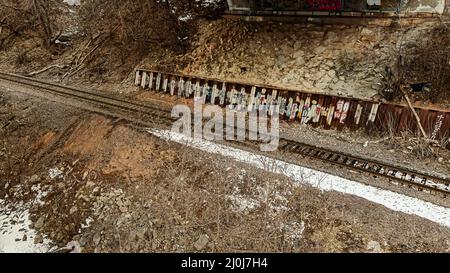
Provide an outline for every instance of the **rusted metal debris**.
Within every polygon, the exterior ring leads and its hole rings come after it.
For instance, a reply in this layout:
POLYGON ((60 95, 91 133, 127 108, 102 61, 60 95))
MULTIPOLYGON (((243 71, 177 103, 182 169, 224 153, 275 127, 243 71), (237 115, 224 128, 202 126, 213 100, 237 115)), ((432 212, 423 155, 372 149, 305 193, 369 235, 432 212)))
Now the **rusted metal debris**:
MULTIPOLYGON (((406 131, 416 133, 420 128, 410 108, 406 105, 401 104, 351 98, 347 97, 305 92, 297 90, 289 90, 267 85, 257 85, 235 82, 227 82, 217 79, 163 72, 138 69, 135 75, 135 85, 150 89, 188 98, 200 98, 204 103, 232 107, 240 111, 265 109, 271 115, 271 105, 280 105, 280 117, 290 122, 296 122, 326 129, 334 129, 341 130, 345 128, 351 130, 363 129, 367 132, 398 133, 406 131)), ((421 120, 421 125, 430 139, 439 141, 450 137, 450 111, 423 107, 413 107, 421 120)))

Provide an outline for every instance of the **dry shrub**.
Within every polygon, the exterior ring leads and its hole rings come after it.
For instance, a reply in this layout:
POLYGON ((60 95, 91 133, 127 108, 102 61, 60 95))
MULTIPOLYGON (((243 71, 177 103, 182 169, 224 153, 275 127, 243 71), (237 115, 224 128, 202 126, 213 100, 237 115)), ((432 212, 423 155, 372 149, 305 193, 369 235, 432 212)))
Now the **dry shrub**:
POLYGON ((44 45, 48 48, 54 45, 54 42, 57 38, 58 34, 58 25, 56 22, 56 18, 59 13, 59 8, 62 3, 62 0, 0 0, 0 49, 13 40, 12 38, 23 35, 32 36, 37 36, 41 38, 44 45))
POLYGON ((400 60, 400 79, 404 84, 421 83, 431 83, 431 88, 423 94, 422 99, 426 99, 435 102, 448 99, 450 95, 450 39, 448 22, 443 22, 431 30, 424 41, 412 41, 406 45, 400 60))
POLYGON ((188 49, 193 36, 196 31, 196 21, 200 18, 213 16, 224 7, 218 4, 205 4, 206 1, 182 0, 153 1, 143 0, 87 0, 82 2, 80 9, 80 21, 84 34, 93 39, 100 37, 103 44, 92 58, 93 62, 89 66, 88 74, 94 75, 107 73, 114 70, 124 73, 128 71, 140 61, 142 57, 152 52, 163 49, 178 53, 183 52, 188 49))
POLYGON ((94 36, 106 32, 113 33, 114 41, 119 42, 125 49, 129 49, 133 47, 138 47, 144 50, 153 45, 157 45, 180 51, 185 49, 189 44, 189 39, 195 31, 196 27, 195 22, 198 18, 213 16, 224 7, 220 4, 205 4, 201 1, 187 0, 169 0, 165 1, 131 0, 120 1, 100 0, 87 0, 82 3, 80 10, 81 23, 84 30, 87 35, 94 36))
POLYGON ((425 139, 418 130, 418 127, 414 130, 409 129, 405 129, 402 131, 397 130, 399 120, 390 113, 387 117, 382 129, 384 137, 383 141, 387 141, 386 143, 390 145, 394 149, 402 150, 404 152, 414 155, 417 159, 430 158, 439 158, 449 146, 450 139, 449 137, 449 133, 446 133, 438 139, 429 138, 425 139))

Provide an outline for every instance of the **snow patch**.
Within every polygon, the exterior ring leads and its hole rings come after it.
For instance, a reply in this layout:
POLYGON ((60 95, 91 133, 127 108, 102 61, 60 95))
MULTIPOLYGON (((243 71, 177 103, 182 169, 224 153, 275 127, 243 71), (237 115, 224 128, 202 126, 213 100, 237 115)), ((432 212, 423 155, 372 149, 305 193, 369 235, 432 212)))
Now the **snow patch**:
POLYGON ((80 5, 80 0, 64 0, 63 2, 68 4, 69 5, 73 5, 71 6, 76 5, 80 5))
POLYGON ((287 224, 281 223, 280 229, 284 231, 284 235, 287 240, 293 244, 297 241, 301 239, 302 239, 304 230, 305 230, 305 224, 303 221, 299 222, 301 223, 293 221, 295 222, 285 223, 287 224))
POLYGON ((183 21, 185 22, 190 20, 192 19, 192 15, 191 14, 188 14, 178 17, 178 20, 183 21))
POLYGON ((50 240, 43 236, 43 243, 34 244, 34 239, 37 235, 35 230, 30 228, 31 222, 29 219, 29 210, 18 207, 14 207, 10 205, 7 205, 5 201, 0 199, 0 253, 41 253, 50 251, 50 240))
POLYGON ((250 210, 252 210, 260 206, 260 202, 254 199, 237 194, 232 194, 234 195, 227 195, 226 198, 231 201, 232 201, 233 205, 233 208, 232 206, 234 212, 240 212, 238 213, 246 212, 250 210))
POLYGON ((49 191, 42 188, 41 184, 36 184, 31 187, 31 190, 36 193, 36 196, 34 201, 39 205, 43 205, 46 203, 42 200, 48 195, 49 191))
POLYGON ((255 154, 249 152, 203 140, 194 139, 185 135, 165 130, 153 129, 147 129, 148 132, 160 138, 173 141, 182 144, 207 152, 229 157, 241 162, 249 164, 261 169, 288 176, 298 183, 307 184, 324 191, 335 191, 360 197, 370 201, 384 206, 392 210, 412 215, 416 215, 450 228, 450 209, 398 193, 385 190, 321 172, 264 156, 255 154))
POLYGON ((51 168, 53 169, 49 169, 49 177, 52 179, 58 178, 62 177, 63 172, 57 168, 51 168))

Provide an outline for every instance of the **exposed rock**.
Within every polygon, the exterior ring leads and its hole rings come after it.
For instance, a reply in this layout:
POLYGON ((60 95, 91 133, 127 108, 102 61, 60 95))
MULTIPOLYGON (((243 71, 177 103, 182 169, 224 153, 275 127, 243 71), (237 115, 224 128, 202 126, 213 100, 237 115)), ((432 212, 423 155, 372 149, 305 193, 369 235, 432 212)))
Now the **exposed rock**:
POLYGON ((380 243, 376 241, 370 241, 367 246, 367 250, 373 253, 381 253, 382 251, 380 243))
POLYGON ((35 228, 37 229, 41 229, 43 226, 45 221, 45 217, 43 216, 41 216, 36 222, 34 225, 35 228))
POLYGON ((201 235, 198 240, 194 243, 194 246, 197 251, 200 251, 204 249, 207 245, 209 241, 209 239, 208 235, 201 235))
POLYGON ((89 171, 86 171, 83 173, 82 180, 85 180, 87 177, 89 173, 89 171))
POLYGON ((82 250, 81 249, 80 243, 76 241, 72 241, 67 244, 67 247, 71 249, 70 253, 81 253, 82 250))
POLYGON ((137 237, 141 240, 146 240, 147 236, 147 228, 145 227, 141 227, 143 228, 138 228, 136 232, 137 237))
POLYGON ((370 36, 374 35, 374 31, 367 28, 363 28, 361 31, 361 35, 366 36, 370 36))
POLYGON ((101 235, 98 233, 96 233, 93 237, 93 242, 96 247, 100 242, 101 240, 101 235))
POLYGON ((69 212, 71 214, 75 214, 73 213, 77 212, 78 209, 76 205, 75 205, 72 207, 71 208, 69 212))
POLYGON ((41 178, 37 175, 36 174, 31 176, 29 181, 33 184, 37 183, 37 182, 41 181, 41 178))
POLYGON ((34 244, 42 244, 43 242, 43 236, 41 234, 37 234, 34 238, 34 244))

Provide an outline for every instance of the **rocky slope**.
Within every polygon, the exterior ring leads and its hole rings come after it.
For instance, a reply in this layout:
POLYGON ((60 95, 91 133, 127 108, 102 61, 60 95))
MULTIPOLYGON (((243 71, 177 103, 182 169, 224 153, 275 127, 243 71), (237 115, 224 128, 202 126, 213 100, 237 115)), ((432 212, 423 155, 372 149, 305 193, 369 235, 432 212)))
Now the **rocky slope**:
POLYGON ((257 23, 238 21, 219 20, 211 22, 203 22, 199 30, 198 39, 194 41, 193 50, 184 56, 173 58, 168 57, 165 51, 157 58, 152 52, 140 65, 146 67, 180 71, 185 73, 219 78, 227 80, 270 84, 287 88, 292 88, 312 92, 318 92, 364 98, 375 96, 380 88, 385 67, 394 65, 399 47, 406 41, 420 43, 437 22, 424 23, 413 27, 393 27, 298 24, 292 24, 269 22, 257 23))

